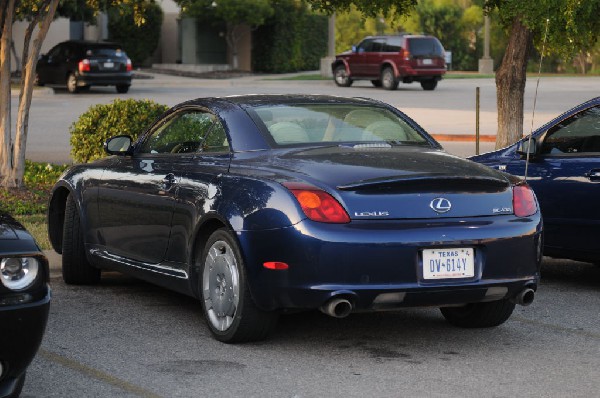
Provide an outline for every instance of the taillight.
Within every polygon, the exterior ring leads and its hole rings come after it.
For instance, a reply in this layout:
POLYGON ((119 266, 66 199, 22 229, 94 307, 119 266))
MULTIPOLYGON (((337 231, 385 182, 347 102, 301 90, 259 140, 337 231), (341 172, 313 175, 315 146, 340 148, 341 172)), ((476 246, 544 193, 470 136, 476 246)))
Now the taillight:
POLYGON ((411 59, 411 55, 409 51, 406 49, 401 50, 403 51, 403 52, 402 56, 404 60, 409 61, 411 59))
POLYGON ((329 194, 315 187, 309 185, 292 183, 284 183, 283 185, 287 187, 297 199, 304 213, 311 220, 326 223, 346 223, 350 222, 349 216, 340 203, 329 194))
POLYGON ((535 197, 532 189, 526 184, 522 184, 513 187, 513 206, 514 214, 519 217, 525 217, 533 215, 537 212, 537 205, 535 197))
POLYGON ((84 59, 79 62, 78 67, 80 73, 87 72, 91 71, 90 70, 90 62, 88 59, 84 59))
POLYGON ((133 67, 132 69, 132 63, 130 59, 128 58, 127 57, 126 64, 126 71, 128 72, 132 71, 133 67))

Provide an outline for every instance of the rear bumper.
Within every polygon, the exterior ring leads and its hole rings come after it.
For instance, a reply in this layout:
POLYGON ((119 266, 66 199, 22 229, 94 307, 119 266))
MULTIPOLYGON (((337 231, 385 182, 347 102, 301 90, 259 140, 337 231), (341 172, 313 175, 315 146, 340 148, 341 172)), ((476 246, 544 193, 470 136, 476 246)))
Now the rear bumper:
POLYGON ((131 72, 120 72, 118 73, 79 73, 77 77, 77 85, 80 86, 103 85, 103 86, 112 85, 131 85, 132 76, 131 72))
POLYGON ((9 395, 14 388, 18 379, 26 370, 37 352, 42 340, 48 317, 51 294, 50 288, 47 287, 41 299, 30 303, 6 306, 0 306, 0 360, 2 371, 0 375, 0 397, 9 395))
POLYGON ((406 83, 414 81, 424 81, 434 79, 440 81, 447 70, 441 68, 439 69, 414 69, 406 66, 399 69, 397 77, 406 83))
POLYGON ((414 306, 445 306, 512 298, 526 287, 537 288, 541 257, 538 251, 541 234, 541 221, 538 215, 532 218, 518 220, 513 217, 481 217, 474 221, 459 220, 433 223, 426 221, 353 222, 345 225, 318 224, 306 220, 292 227, 269 231, 246 231, 237 233, 244 254, 251 293, 258 306, 266 310, 301 308, 317 308, 333 297, 342 296, 352 300, 355 310, 370 310, 414 306), (470 247, 475 248, 475 277, 466 279, 424 280, 422 276, 422 249, 435 248, 470 247), (268 270, 261 266, 266 261, 279 261, 289 264, 288 270, 268 270))

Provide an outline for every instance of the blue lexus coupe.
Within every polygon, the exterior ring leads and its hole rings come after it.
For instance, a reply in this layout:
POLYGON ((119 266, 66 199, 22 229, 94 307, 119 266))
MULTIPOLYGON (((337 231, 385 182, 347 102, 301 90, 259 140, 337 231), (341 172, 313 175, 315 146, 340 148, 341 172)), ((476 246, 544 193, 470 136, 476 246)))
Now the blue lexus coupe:
POLYGON ((417 124, 395 108, 379 101, 325 96, 287 95, 257 95, 198 99, 179 104, 164 114, 135 140, 128 136, 115 136, 104 144, 109 157, 88 164, 72 166, 55 185, 49 207, 49 235, 55 250, 62 254, 62 276, 68 284, 91 284, 100 282, 102 270, 117 270, 200 299, 208 327, 215 338, 228 343, 265 339, 281 312, 316 309, 335 317, 345 317, 353 312, 398 309, 404 307, 437 306, 449 322, 460 327, 492 327, 507 321, 516 304, 530 305, 538 286, 542 243, 542 224, 535 194, 521 179, 448 154, 417 124))

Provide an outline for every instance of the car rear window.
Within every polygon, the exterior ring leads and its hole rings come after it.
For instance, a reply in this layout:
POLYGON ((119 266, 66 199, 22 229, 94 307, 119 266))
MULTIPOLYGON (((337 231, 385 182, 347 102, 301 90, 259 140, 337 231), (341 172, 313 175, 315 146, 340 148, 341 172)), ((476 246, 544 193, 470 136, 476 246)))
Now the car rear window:
POLYGON ((110 57, 124 57, 125 55, 121 48, 109 47, 88 47, 86 50, 86 56, 110 57))
POLYGON ((374 106, 364 106, 348 104, 308 104, 298 105, 259 106, 249 110, 255 117, 263 131, 267 133, 277 145, 288 145, 311 144, 334 142, 372 143, 385 143, 393 145, 404 145, 408 144, 429 145, 426 139, 402 118, 387 109, 374 106))
POLYGON ((444 56, 444 50, 441 44, 437 39, 430 37, 428 38, 413 38, 409 39, 409 50, 412 56, 415 57, 426 56, 424 57, 440 56, 444 56))

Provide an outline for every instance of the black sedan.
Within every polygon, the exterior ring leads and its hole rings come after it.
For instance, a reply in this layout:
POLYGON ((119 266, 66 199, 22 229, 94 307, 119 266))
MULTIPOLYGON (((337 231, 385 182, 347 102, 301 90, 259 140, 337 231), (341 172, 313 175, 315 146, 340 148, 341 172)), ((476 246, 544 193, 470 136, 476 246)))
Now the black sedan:
POLYGON ((0 397, 17 397, 23 386, 27 367, 34 357, 41 343, 48 316, 50 297, 48 262, 29 233, 9 215, 0 212, 0 397))
POLYGON ((36 84, 42 86, 46 85, 53 86, 66 87, 69 92, 74 93, 88 89, 92 86, 115 86, 118 93, 126 93, 131 85, 132 73, 132 63, 119 44, 104 42, 80 41, 67 41, 58 44, 47 53, 41 56, 36 65, 36 84))
POLYGON ((497 327, 509 318, 516 304, 530 304, 538 285, 541 254, 541 219, 533 191, 519 179, 448 154, 413 121, 393 107, 377 101, 323 96, 242 96, 200 99, 177 105, 156 121, 134 144, 129 136, 115 136, 105 144, 111 157, 69 169, 54 186, 49 211, 49 235, 55 250, 62 254, 63 279, 70 284, 98 283, 102 269, 118 270, 200 299, 208 325, 215 338, 227 342, 254 340, 265 337, 281 311, 316 309, 335 317, 344 317, 355 311, 379 311, 411 306, 439 306, 446 320, 461 327, 497 327))

